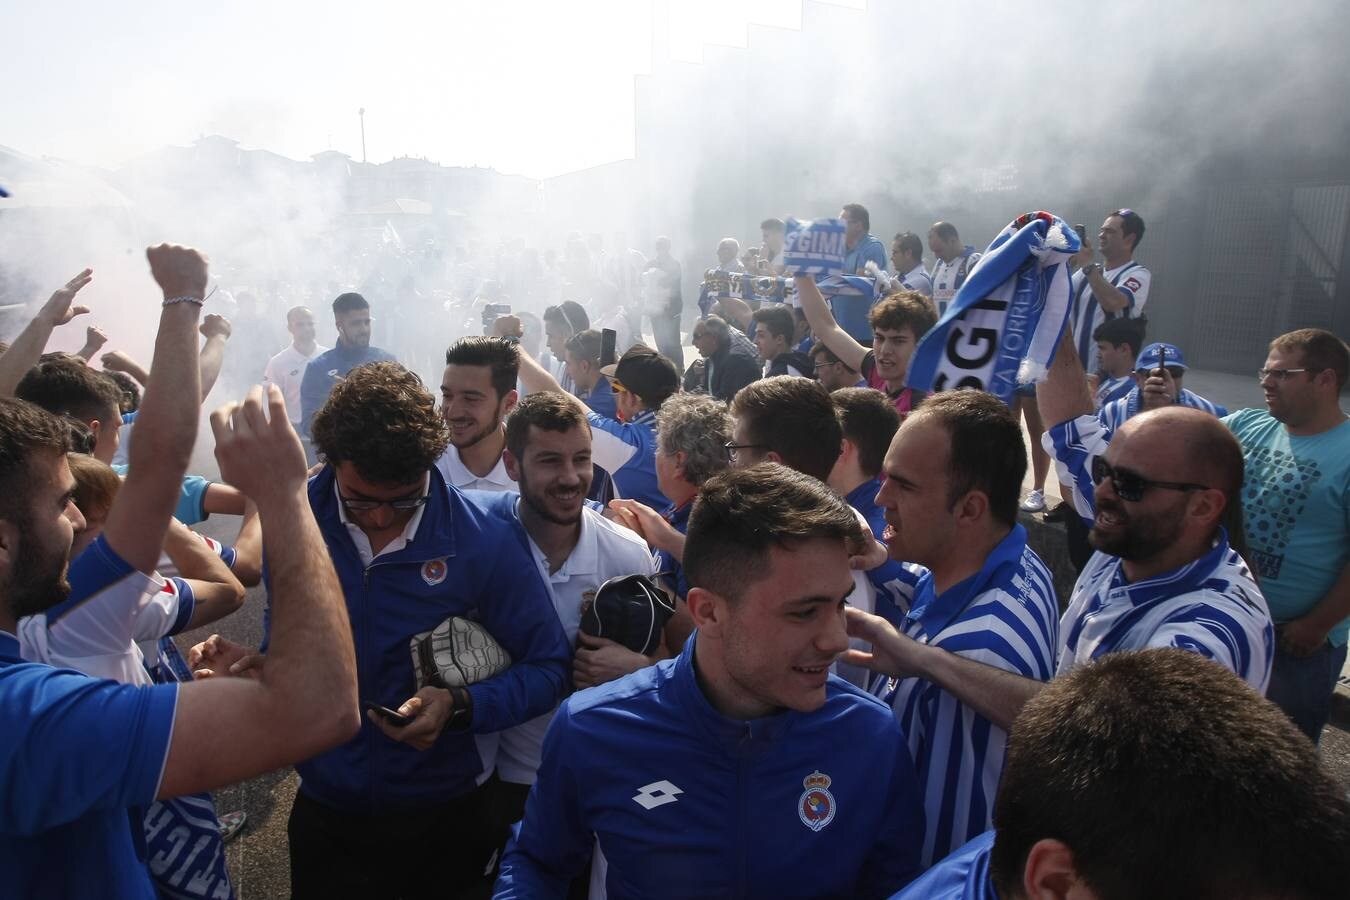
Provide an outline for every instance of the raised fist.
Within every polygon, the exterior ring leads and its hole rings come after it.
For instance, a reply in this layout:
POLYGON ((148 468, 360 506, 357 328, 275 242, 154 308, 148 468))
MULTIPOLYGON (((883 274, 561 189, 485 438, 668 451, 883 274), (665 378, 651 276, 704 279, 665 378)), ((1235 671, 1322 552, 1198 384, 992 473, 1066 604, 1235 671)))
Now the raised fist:
POLYGON ((232 328, 228 319, 218 314, 207 314, 199 328, 200 333, 207 338, 218 336, 228 340, 232 333, 232 328))
POLYGON ((101 329, 96 326, 89 326, 86 331, 86 347, 94 351, 96 351, 108 342, 108 337, 101 329))
POLYGON ((160 286, 166 299, 175 297, 189 296, 204 300, 207 283, 207 259, 203 254, 193 248, 167 244, 147 248, 146 253, 153 277, 160 286))

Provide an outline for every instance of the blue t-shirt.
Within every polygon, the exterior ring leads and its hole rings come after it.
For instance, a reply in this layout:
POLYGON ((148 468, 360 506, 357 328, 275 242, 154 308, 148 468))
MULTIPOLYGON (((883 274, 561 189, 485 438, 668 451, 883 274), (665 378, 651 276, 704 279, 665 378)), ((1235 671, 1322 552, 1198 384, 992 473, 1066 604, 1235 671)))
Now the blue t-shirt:
POLYGON ((350 348, 339 345, 315 357, 307 366, 301 384, 301 418, 303 435, 308 435, 310 423, 313 417, 326 401, 332 389, 350 370, 367 363, 382 361, 394 361, 394 357, 385 351, 375 347, 350 348))
MULTIPOLYGON (((873 336, 868 318, 872 305, 871 299, 865 296, 840 294, 830 299, 834 317, 842 329, 864 346, 871 346, 873 336)), ((873 261, 881 271, 886 268, 886 250, 880 241, 867 233, 852 250, 846 252, 843 263, 843 275, 867 275, 866 262, 873 261)))
POLYGON ((157 795, 169 747, 178 686, 135 687, 21 660, 17 639, 0 631, 0 785, 0 883, 6 896, 29 898, 155 898, 145 861, 138 857, 141 809, 157 795))
POLYGON ((587 394, 579 398, 594 412, 609 419, 617 419, 616 399, 608 378, 601 375, 599 380, 594 388, 587 394))
MULTIPOLYGON (((183 479, 178 503, 174 511, 174 517, 184 524, 190 526, 204 521, 209 515, 204 509, 204 497, 211 483, 203 477, 195 475, 186 475, 183 479)), ((129 465, 114 464, 110 467, 120 476, 125 477, 129 468, 129 465)))
MULTIPOLYGON (((656 555, 658 574, 667 578, 679 599, 686 599, 690 587, 681 562, 666 550, 657 550, 656 555)), ((661 515, 681 534, 687 533, 689 518, 692 510, 693 500, 691 499, 678 507, 670 506, 661 515)))
MULTIPOLYGON (((1250 551, 1249 561, 1258 571, 1262 591, 1276 624, 1298 619, 1318 604, 1337 579, 1350 558, 1350 419, 1318 435, 1294 436, 1265 410, 1247 408, 1222 419, 1241 443, 1246 464, 1242 494, 1246 536, 1250 551)), ((1349 616, 1330 629, 1329 640, 1337 647, 1346 645, 1350 624, 1349 616)))

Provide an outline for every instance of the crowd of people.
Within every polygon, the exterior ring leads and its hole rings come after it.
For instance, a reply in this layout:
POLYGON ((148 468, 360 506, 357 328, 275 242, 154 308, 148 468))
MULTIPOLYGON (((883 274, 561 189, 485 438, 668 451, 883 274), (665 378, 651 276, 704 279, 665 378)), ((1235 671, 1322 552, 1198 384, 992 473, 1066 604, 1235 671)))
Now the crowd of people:
POLYGON ((222 845, 239 817, 218 814, 209 791, 293 764, 301 780, 287 826, 292 897, 612 897, 1197 898, 1342 896, 1350 852, 1350 801, 1316 752, 1350 633, 1350 424, 1340 406, 1350 351, 1333 333, 1307 327, 1274 338, 1258 370, 1267 408, 1229 411, 1185 388, 1182 348, 1146 338, 1149 271, 1133 258, 1145 229, 1138 212, 1115 209, 1073 259, 1071 318, 1047 375, 1008 404, 989 393, 906 383, 914 348, 941 319, 982 257, 945 221, 920 237, 897 233, 887 254, 861 204, 844 204, 844 270, 872 290, 833 292, 784 266, 784 222, 766 218, 759 248, 723 239, 685 321, 681 267, 662 237, 653 256, 576 272, 598 292, 555 297, 534 317, 498 282, 482 309, 482 334, 444 341, 439 399, 408 360, 372 345, 372 304, 360 290, 333 291, 334 347, 319 345, 315 309, 296 305, 283 316, 291 341, 254 373, 262 383, 209 415, 219 479, 189 472, 200 409, 225 363, 232 324, 208 308, 208 261, 198 250, 165 244, 146 251, 162 300, 150 366, 103 346, 95 327, 79 354, 45 352, 52 332, 91 310, 74 302, 95 276, 87 269, 53 294, 0 357, 0 876, 14 897, 233 897, 222 845), (1080 574, 1063 597, 1020 517, 1042 513, 1061 518, 1080 574), (258 584, 267 596, 260 647, 218 636, 180 649, 173 636, 230 617, 258 584), (240 516, 237 538, 221 544, 191 530, 213 512, 240 516), (1065 506, 1047 511, 1044 492, 1052 461, 1065 506))

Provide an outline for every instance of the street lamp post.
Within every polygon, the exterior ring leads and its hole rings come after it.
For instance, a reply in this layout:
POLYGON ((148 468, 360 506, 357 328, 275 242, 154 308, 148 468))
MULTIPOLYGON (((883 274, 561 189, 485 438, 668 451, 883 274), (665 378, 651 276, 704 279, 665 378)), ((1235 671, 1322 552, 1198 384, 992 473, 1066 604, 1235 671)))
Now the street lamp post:
POLYGON ((359 108, 358 113, 360 120, 361 131, 362 151, 362 158, 363 164, 367 162, 366 145, 364 126, 364 108, 359 108))

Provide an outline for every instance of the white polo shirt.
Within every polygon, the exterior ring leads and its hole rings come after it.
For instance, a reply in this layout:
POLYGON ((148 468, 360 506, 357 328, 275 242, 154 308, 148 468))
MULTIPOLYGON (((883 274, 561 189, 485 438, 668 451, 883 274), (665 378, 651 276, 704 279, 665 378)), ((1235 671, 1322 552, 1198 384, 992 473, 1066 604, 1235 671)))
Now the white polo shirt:
MULTIPOLYGON (((528 542, 530 551, 550 592, 558 615, 569 642, 575 646, 583 606, 592 602, 600 585, 611 578, 634 574, 655 575, 656 567, 654 557, 644 541, 630 530, 612 523, 587 506, 582 513, 580 537, 570 556, 556 572, 550 572, 547 558, 531 538, 528 542)), ((524 723, 501 732, 497 760, 497 773, 502 780, 518 784, 533 784, 540 763, 542 743, 555 709, 524 723)), ((518 519, 520 499, 516 500, 516 514, 518 519)))
POLYGON ((313 353, 307 356, 299 351, 291 344, 272 357, 267 363, 263 377, 263 384, 276 384, 283 392, 289 420, 298 425, 301 420, 301 386, 307 365, 316 356, 330 349, 316 344, 313 353))
POLYGON ((464 465, 455 446, 451 443, 435 465, 448 483, 461 490, 479 490, 491 492, 503 492, 517 489, 517 485, 507 474, 502 457, 499 456, 494 467, 487 475, 480 478, 464 465))
MULTIPOLYGON (((353 540, 364 567, 369 567, 376 557, 403 549, 415 537, 427 504, 417 507, 401 535, 384 547, 379 554, 375 554, 369 539, 362 528, 350 520, 342 500, 341 493, 335 480, 334 488, 338 503, 339 518, 353 540)), ((424 475, 421 491, 425 494, 429 488, 429 475, 424 475)))

